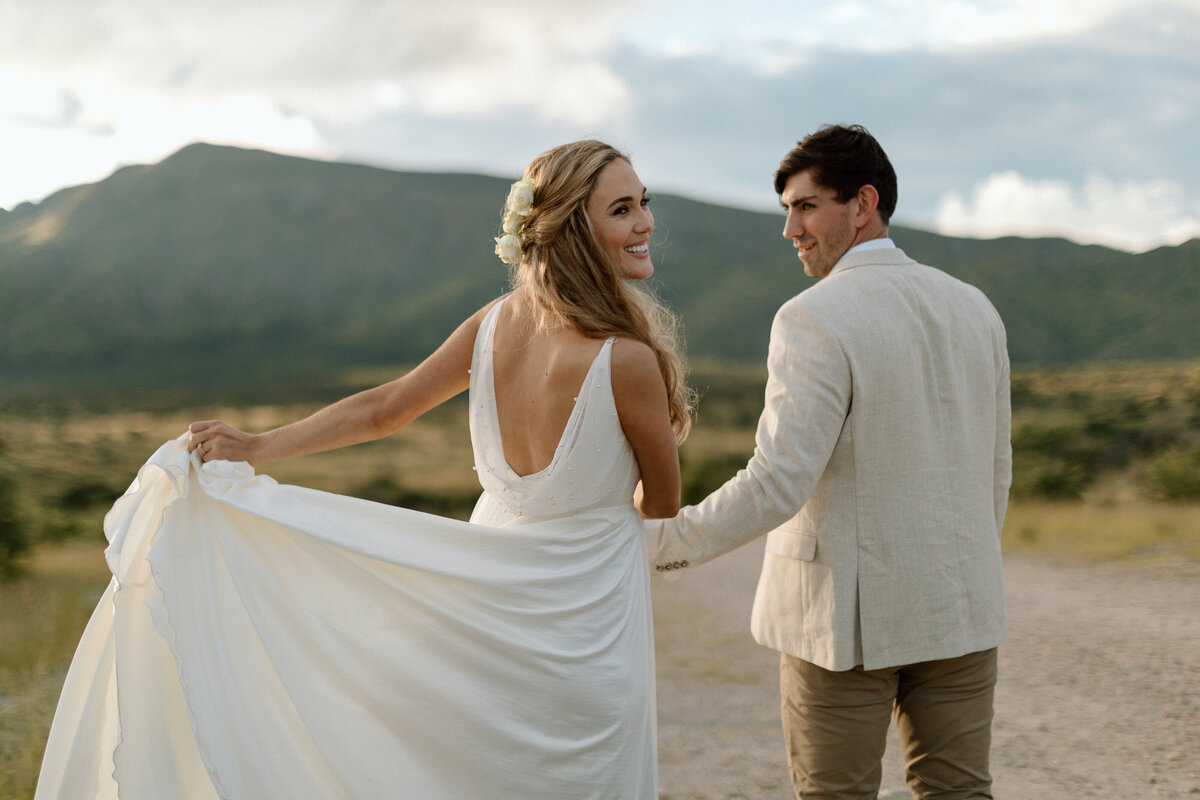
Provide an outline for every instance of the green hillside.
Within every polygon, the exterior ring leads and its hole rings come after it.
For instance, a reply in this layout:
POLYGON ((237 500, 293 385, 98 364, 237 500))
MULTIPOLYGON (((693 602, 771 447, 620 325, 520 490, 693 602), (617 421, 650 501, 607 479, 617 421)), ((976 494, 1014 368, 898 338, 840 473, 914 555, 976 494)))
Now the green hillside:
POLYGON ((455 320, 501 290, 506 280, 504 267, 488 250, 497 205, 503 202, 506 181, 470 176, 410 174, 284 157, 263 152, 195 145, 155 166, 125 168, 101 183, 60 192, 36 207, 18 207, 0 223, 0 369, 18 374, 127 367, 160 370, 202 369, 217 376, 317 368, 351 362, 414 360, 441 341, 455 320))
MULTIPOLYGON (((189 146, 157 165, 124 168, 102 182, 60 192, 40 203, 0 214, 0 386, 118 372, 156 383, 202 380, 210 386, 308 377, 346 366, 410 363, 429 353, 463 317, 506 288, 506 268, 491 251, 508 180, 475 175, 407 173, 202 144, 189 146)), ((965 240, 894 227, 893 236, 909 254, 979 285, 993 300, 1008 324, 1013 361, 1026 364, 1200 357, 1200 240, 1138 256, 1059 240, 965 240)), ((735 210, 660 194, 654 198, 656 286, 685 321, 691 359, 761 363, 773 312, 784 299, 808 285, 790 245, 781 238, 782 215, 735 210)))

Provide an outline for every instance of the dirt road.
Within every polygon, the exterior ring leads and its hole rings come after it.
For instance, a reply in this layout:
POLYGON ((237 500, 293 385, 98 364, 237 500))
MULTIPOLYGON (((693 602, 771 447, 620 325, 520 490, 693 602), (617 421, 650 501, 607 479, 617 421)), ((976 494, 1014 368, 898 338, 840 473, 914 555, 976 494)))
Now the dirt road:
MULTIPOLYGON (((1146 568, 1106 565, 1061 565, 1012 557, 1005 561, 1010 633, 1001 648, 992 762, 997 800, 1030 800, 1200 797, 1200 564, 1146 568)), ((762 556, 761 540, 709 564, 688 571, 672 582, 654 578, 660 741, 660 787, 662 800, 787 800, 793 797, 786 772, 778 714, 778 654, 754 644, 748 632, 749 614, 762 556)), ((893 731, 888 750, 881 798, 908 798, 893 731)))

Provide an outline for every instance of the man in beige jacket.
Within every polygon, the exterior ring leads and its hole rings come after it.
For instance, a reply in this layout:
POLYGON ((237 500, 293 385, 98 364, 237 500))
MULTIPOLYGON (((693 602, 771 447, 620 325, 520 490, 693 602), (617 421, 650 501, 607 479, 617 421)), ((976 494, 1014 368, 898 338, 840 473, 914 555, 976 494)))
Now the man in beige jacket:
POLYGON ((781 652, 781 692, 789 765, 797 798, 876 798, 890 716, 894 713, 905 756, 909 784, 918 798, 992 798, 989 756, 997 646, 1003 637, 1005 620, 999 539, 1011 476, 1009 370, 1004 326, 991 304, 979 290, 909 258, 888 239, 888 222, 897 201, 896 175, 879 143, 861 127, 832 126, 810 135, 785 157, 774 180, 787 214, 783 235, 793 241, 806 273, 820 281, 781 306, 772 325, 768 360, 769 378, 753 456, 747 467, 706 499, 669 520, 646 520, 650 554, 659 572, 690 568, 767 533, 766 554, 750 624, 756 641, 781 652))

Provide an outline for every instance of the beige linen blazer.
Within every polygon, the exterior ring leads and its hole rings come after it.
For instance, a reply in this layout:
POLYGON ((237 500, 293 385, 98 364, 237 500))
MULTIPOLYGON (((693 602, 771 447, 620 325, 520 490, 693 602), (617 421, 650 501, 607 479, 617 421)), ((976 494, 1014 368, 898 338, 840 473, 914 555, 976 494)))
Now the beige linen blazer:
POLYGON ((650 558, 660 572, 692 567, 767 533, 766 552, 750 625, 757 642, 831 670, 871 669, 952 657, 993 647, 1003 639, 1005 618, 999 541, 1011 478, 1009 369, 1004 327, 995 309, 979 290, 889 248, 847 254, 824 279, 782 305, 772 324, 764 411, 758 424, 755 453, 747 466, 699 505, 684 508, 671 520, 646 520, 650 558))

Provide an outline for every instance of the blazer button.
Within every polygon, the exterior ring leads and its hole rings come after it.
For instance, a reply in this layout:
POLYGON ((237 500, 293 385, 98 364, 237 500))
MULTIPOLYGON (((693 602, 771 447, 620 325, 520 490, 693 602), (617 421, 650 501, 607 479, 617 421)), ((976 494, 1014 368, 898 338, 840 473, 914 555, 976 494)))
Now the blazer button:
POLYGON ((685 568, 689 566, 689 564, 687 560, 683 560, 685 561, 680 562, 680 566, 685 568))
POLYGON ((656 571, 661 572, 665 570, 664 566, 662 564, 658 564, 657 566, 656 564, 656 571))

